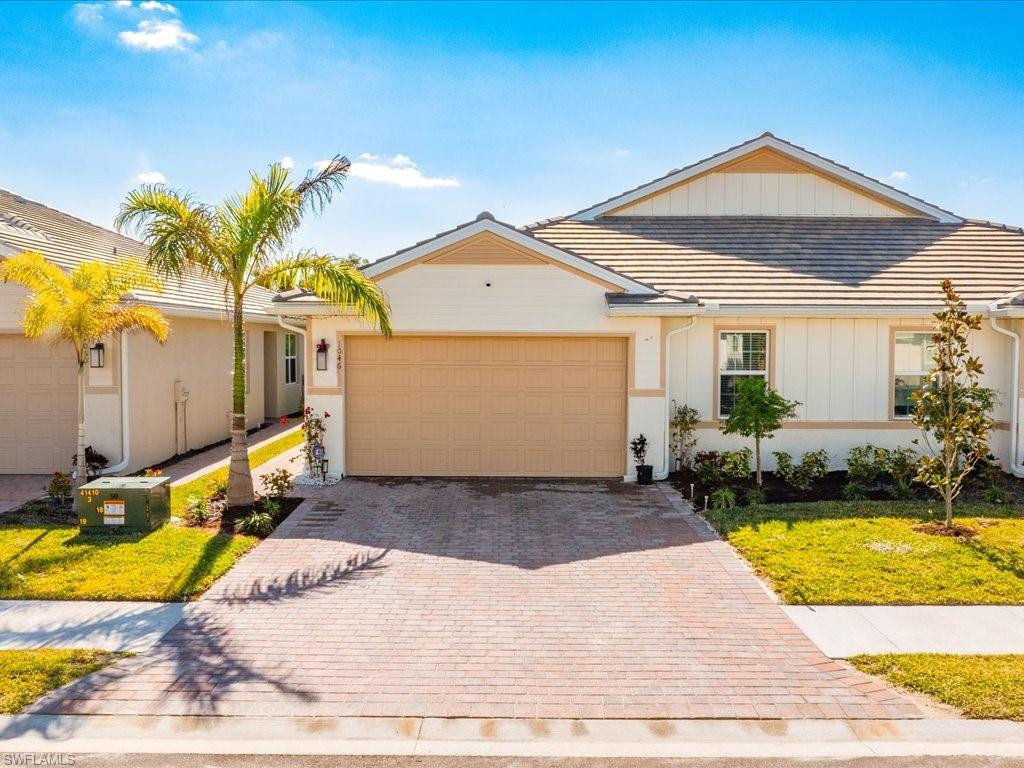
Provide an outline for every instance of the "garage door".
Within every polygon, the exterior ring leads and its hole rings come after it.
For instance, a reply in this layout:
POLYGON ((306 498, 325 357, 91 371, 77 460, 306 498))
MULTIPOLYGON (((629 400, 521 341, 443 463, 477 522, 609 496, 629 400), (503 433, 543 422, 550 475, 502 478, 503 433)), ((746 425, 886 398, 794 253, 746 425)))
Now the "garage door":
POLYGON ((353 337, 346 338, 346 473, 354 475, 501 476, 620 476, 625 473, 627 340, 621 338, 533 337, 353 337))
POLYGON ((77 395, 76 366, 72 353, 66 347, 52 348, 45 342, 31 341, 17 335, 0 335, 0 474, 23 473, 48 473, 57 469, 69 470, 76 447, 77 429, 77 395))

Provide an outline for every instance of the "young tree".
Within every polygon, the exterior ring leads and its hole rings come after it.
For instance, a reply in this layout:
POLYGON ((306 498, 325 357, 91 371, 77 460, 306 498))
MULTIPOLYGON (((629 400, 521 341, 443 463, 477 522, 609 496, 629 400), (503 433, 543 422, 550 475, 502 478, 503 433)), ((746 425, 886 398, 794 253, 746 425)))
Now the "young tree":
POLYGON ((936 490, 944 500, 946 526, 951 528, 953 519, 953 501, 960 493, 964 480, 979 460, 988 455, 988 435, 993 423, 990 413, 996 398, 994 390, 980 386, 979 380, 984 368, 979 358, 970 353, 969 332, 981 329, 982 315, 969 315, 962 300, 955 291, 951 279, 944 279, 941 284, 945 307, 934 315, 937 330, 932 337, 933 349, 933 367, 926 377, 923 388, 912 394, 915 405, 911 421, 922 431, 922 437, 913 441, 927 450, 918 463, 917 480, 936 490))
POLYGON ((87 481, 84 402, 85 373, 91 347, 113 334, 141 331, 149 333, 160 343, 165 342, 170 328, 166 319, 156 308, 133 302, 131 292, 140 289, 158 291, 160 286, 139 263, 128 260, 112 264, 95 261, 82 263, 68 274, 38 253, 27 251, 0 262, 0 280, 19 283, 29 290, 29 295, 23 318, 24 334, 29 339, 49 336, 55 344, 69 344, 73 349, 78 367, 78 415, 76 488, 87 481))
POLYGON ((762 486, 761 440, 771 439, 776 431, 781 428, 783 419, 793 417, 798 402, 788 401, 768 385, 764 379, 757 377, 747 377, 738 380, 736 403, 720 430, 725 434, 738 434, 744 437, 753 438, 755 443, 756 477, 757 485, 762 486))
POLYGON ((352 311, 377 325, 385 335, 390 334, 389 309, 382 290, 349 262, 308 250, 292 253, 285 252, 306 213, 320 213, 345 180, 350 161, 340 155, 296 183, 282 165, 274 163, 264 177, 251 172, 248 189, 213 206, 200 203, 189 194, 168 189, 162 185, 144 185, 127 196, 116 219, 116 226, 136 230, 149 247, 149 264, 167 276, 197 275, 218 278, 225 283, 225 299, 232 317, 233 344, 231 445, 227 497, 229 507, 250 505, 255 501, 248 455, 246 429, 244 303, 247 294, 257 285, 276 285, 289 276, 326 301, 352 311))

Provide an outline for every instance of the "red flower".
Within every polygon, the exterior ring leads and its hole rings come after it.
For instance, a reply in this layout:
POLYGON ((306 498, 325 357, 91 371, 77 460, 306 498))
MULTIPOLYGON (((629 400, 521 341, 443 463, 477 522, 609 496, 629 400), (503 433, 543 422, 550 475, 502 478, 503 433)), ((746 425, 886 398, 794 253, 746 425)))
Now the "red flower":
POLYGON ((330 418, 330 413, 325 411, 324 416, 324 418, 330 418))
POLYGON ((282 425, 286 425, 288 423, 288 419, 287 415, 282 415, 279 419, 279 423, 282 425))

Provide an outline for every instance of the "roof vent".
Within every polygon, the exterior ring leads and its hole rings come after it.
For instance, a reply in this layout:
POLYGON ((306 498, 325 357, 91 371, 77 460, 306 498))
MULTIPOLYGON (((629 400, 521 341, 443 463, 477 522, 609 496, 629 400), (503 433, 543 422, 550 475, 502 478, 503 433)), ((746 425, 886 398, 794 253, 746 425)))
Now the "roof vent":
POLYGON ((476 216, 475 220, 478 221, 487 220, 494 221, 495 219, 493 215, 488 211, 482 211, 476 216))

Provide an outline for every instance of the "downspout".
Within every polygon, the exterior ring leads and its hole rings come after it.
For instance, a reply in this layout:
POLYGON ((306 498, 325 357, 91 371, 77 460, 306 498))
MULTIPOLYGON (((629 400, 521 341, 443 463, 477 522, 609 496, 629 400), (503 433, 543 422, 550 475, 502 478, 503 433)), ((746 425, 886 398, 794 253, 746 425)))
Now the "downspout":
POLYGON ((291 332, 301 335, 305 340, 306 333, 305 328, 286 324, 282 316, 277 316, 277 321, 279 326, 291 332))
POLYGON ((670 452, 670 399, 669 395, 671 375, 670 339, 677 334, 689 331, 695 326, 697 319, 696 314, 690 318, 689 323, 685 325, 668 332, 665 336, 664 348, 663 352, 665 365, 664 423, 663 465, 661 470, 655 474, 655 479, 664 480, 669 476, 671 459, 670 452))
POLYGON ((100 473, 105 475, 124 471, 130 463, 130 427, 129 390, 127 379, 127 364, 128 334, 122 331, 120 342, 119 378, 120 382, 122 455, 121 461, 114 465, 104 468, 100 473))
POLYGON ((990 326, 994 331, 1010 338, 1012 342, 1012 362, 1010 416, 1010 452, 1009 469, 1015 477, 1024 477, 1024 467, 1019 461, 1018 449, 1019 445, 1019 410, 1020 392, 1019 388, 1020 356, 1020 338, 1017 333, 1000 327, 995 316, 989 315, 990 326))

